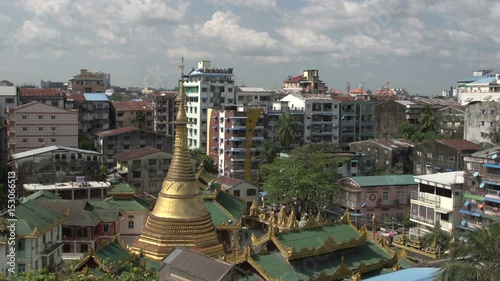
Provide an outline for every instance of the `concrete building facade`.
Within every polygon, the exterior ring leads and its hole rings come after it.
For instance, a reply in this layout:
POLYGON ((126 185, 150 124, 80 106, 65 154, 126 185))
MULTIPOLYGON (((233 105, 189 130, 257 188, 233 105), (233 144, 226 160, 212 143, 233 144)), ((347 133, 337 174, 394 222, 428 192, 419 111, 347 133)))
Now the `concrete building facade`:
POLYGON ((19 105, 26 104, 33 102, 38 102, 57 107, 61 108, 65 108, 64 103, 64 95, 60 89, 54 89, 32 88, 19 88, 19 105))
POLYGON ((210 61, 199 61, 198 67, 189 72, 185 77, 183 83, 187 99, 187 105, 186 112, 189 123, 187 129, 191 132, 188 136, 188 145, 190 149, 197 148, 204 152, 207 148, 207 112, 208 108, 222 109, 226 105, 235 105, 235 76, 233 73, 233 68, 213 68, 210 61))
POLYGON ((474 102, 470 103, 466 106, 465 113, 464 139, 479 143, 491 143, 488 134, 494 129, 500 127, 500 102, 488 101, 482 102, 474 102))
POLYGON ((6 164, 8 160, 7 139, 7 125, 5 120, 6 116, 7 108, 18 107, 17 91, 16 87, 12 86, 0 86, 0 146, 0 164, 6 164))
POLYGON ((111 102, 111 118, 114 128, 119 128, 132 126, 149 131, 154 131, 154 111, 152 106, 145 100, 141 100, 134 101, 115 101, 111 102))
POLYGON ((101 131, 105 131, 110 129, 110 102, 107 96, 102 93, 86 93, 82 94, 78 93, 74 93, 66 95, 66 108, 69 109, 78 110, 79 126, 79 133, 90 137, 94 134, 101 131))
POLYGON ((174 121, 174 118, 176 113, 175 104, 175 99, 178 92, 170 91, 163 91, 161 92, 157 92, 150 95, 149 98, 150 103, 154 111, 154 131, 161 134, 165 134, 170 136, 174 136, 174 125, 170 122, 174 121))
POLYGON ((75 93, 104 93, 106 90, 106 83, 105 79, 102 75, 90 72, 86 69, 81 69, 79 74, 76 75, 71 78, 68 83, 68 90, 75 93))
POLYGON ((394 168, 397 163, 402 163, 403 173, 410 174, 413 172, 413 163, 412 159, 414 143, 408 140, 402 139, 385 140, 379 139, 372 139, 370 140, 351 142, 350 151, 366 155, 371 156, 375 159, 375 167, 382 169, 394 168))
POLYGON ((340 139, 339 144, 342 150, 346 151, 350 150, 350 145, 352 142, 366 140, 374 138, 375 132, 374 125, 375 127, 375 102, 372 100, 344 100, 341 102, 340 117, 340 131, 339 129, 340 139))
POLYGON ((14 154, 29 150, 51 145, 58 145, 75 148, 78 148, 78 112, 73 110, 67 110, 36 102, 30 103, 7 109, 7 136, 8 148, 10 157, 14 154))
POLYGON ((319 79, 319 70, 312 70, 306 69, 308 70, 303 70, 303 75, 294 76, 289 76, 287 80, 283 81, 283 89, 289 89, 302 91, 303 93, 310 94, 325 94, 328 92, 328 88, 323 81, 319 79))

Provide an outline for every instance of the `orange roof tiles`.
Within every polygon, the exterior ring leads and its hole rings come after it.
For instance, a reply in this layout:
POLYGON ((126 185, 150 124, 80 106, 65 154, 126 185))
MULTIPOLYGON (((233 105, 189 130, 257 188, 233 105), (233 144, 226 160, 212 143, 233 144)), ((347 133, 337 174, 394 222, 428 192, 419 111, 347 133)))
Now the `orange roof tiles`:
POLYGON ((19 93, 21 97, 38 96, 61 96, 61 92, 60 89, 53 89, 35 88, 19 88, 19 93))
POLYGON ((451 147, 461 151, 474 150, 478 150, 479 146, 478 144, 467 140, 460 140, 447 139, 443 140, 435 140, 440 143, 451 147))
POLYGON ((146 101, 144 100, 142 101, 113 101, 112 104, 116 111, 144 111, 144 110, 148 111, 152 111, 153 110, 152 106, 146 101))

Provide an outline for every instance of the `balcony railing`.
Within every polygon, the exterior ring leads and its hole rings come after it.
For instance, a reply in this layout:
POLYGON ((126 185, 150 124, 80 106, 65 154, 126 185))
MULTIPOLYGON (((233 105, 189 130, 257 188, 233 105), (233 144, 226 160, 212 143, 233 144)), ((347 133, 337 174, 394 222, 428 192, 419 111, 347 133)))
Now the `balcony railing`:
POLYGON ((411 195, 411 199, 414 200, 429 204, 439 207, 440 205, 440 200, 439 196, 438 196, 431 194, 421 192, 413 191, 412 191, 411 195))
POLYGON ((429 219, 425 217, 420 216, 412 214, 411 215, 411 219, 412 219, 416 221, 425 223, 429 224, 434 225, 434 221, 433 219, 429 219))

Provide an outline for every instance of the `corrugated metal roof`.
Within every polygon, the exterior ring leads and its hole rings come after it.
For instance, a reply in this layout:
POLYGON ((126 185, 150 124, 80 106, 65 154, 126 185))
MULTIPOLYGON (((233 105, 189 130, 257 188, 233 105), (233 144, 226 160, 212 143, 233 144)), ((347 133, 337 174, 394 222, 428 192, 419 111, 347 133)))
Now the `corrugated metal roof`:
POLYGON ((384 186, 407 185, 417 185, 414 179, 414 175, 383 175, 379 176, 361 176, 351 177, 349 178, 361 187, 376 186, 384 186))
POLYGON ((100 132, 96 133, 95 135, 99 137, 105 137, 117 135, 124 133, 130 132, 134 131, 139 130, 138 128, 129 126, 130 127, 124 127, 116 129, 100 132))
POLYGON ((28 96, 61 96, 61 92, 60 89, 53 89, 35 88, 19 88, 19 93, 21 97, 28 96))
POLYGON ((379 281, 394 280, 417 281, 428 281, 435 280, 436 274, 439 268, 407 268, 409 269, 404 269, 370 278, 364 280, 367 281, 379 281))
POLYGON ((496 77, 483 77, 483 78, 476 80, 470 83, 466 84, 468 86, 478 85, 482 85, 489 84, 493 82, 496 82, 496 77))
MULTIPOLYGON (((159 152, 162 150, 147 146, 145 147, 133 150, 128 152, 120 153, 116 155, 115 154, 115 159, 119 161, 128 161, 134 159, 135 159, 148 155, 159 152)), ((170 157, 165 157, 168 158, 170 157)))
POLYGON ((109 101, 109 99, 107 95, 103 93, 84 93, 85 99, 88 101, 109 101))
POLYGON ((476 150, 480 147, 478 144, 467 140, 459 140, 446 139, 442 140, 437 140, 435 141, 453 148, 457 150, 464 151, 476 150))
POLYGON ((80 153, 92 154, 96 155, 100 155, 101 154, 95 151, 85 150, 74 148, 64 146, 56 145, 51 145, 53 146, 49 146, 30 150, 22 152, 12 155, 12 157, 14 160, 36 155, 56 150, 65 150, 80 153))

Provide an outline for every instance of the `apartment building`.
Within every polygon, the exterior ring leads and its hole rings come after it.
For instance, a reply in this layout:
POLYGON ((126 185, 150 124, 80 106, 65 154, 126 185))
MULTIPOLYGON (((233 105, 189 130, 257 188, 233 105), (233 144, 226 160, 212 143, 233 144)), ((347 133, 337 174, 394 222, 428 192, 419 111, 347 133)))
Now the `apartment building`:
POLYGON ((6 164, 8 160, 7 139, 7 125, 5 120, 7 108, 16 107, 18 106, 17 91, 16 87, 10 86, 0 86, 0 164, 6 164))
POLYGON ((333 153, 333 157, 344 158, 349 160, 339 164, 338 163, 337 172, 341 177, 345 177, 368 176, 375 168, 375 158, 371 156, 360 153, 352 152, 339 152, 337 153, 333 153))
POLYGON ((78 110, 79 128, 79 133, 90 137, 94 134, 101 131, 109 130, 111 124, 110 117, 110 102, 107 96, 103 93, 74 93, 66 95, 66 109, 78 110))
POLYGON ((259 201, 258 200, 258 195, 259 187, 255 185, 250 182, 235 178, 224 176, 219 176, 215 181, 221 184, 221 189, 233 195, 242 199, 246 204, 246 214, 255 200, 259 201))
POLYGON ((65 108, 64 105, 64 95, 60 89, 55 89, 33 88, 19 88, 19 105, 26 104, 33 102, 38 102, 57 107, 61 108, 65 108))
POLYGON ((440 116, 440 120, 439 131, 441 135, 456 138, 462 139, 464 134, 465 106, 448 106, 438 110, 438 115, 440 116))
POLYGON ((38 206, 29 201, 16 206, 15 213, 15 217, 11 217, 8 212, 4 212, 0 219, 2 220, 0 251, 0 271, 3 276, 13 278, 15 275, 31 269, 35 271, 45 268, 53 271, 62 261, 62 224, 69 218, 68 214, 62 214, 38 206), (15 244, 12 244, 6 240, 10 235, 10 228, 6 227, 10 224, 6 221, 16 219, 15 227, 15 244), (9 272, 9 257, 15 254, 15 274, 9 272))
POLYGON ((76 93, 104 93, 106 90, 106 81, 104 77, 98 73, 89 72, 87 69, 81 69, 79 74, 75 75, 69 80, 68 85, 68 91, 76 93))
POLYGON ((366 140, 374 138, 375 132, 374 125, 375 127, 375 101, 371 100, 342 100, 339 115, 340 116, 339 131, 340 139, 339 144, 342 150, 346 151, 350 150, 350 145, 352 142, 366 140))
POLYGON ((463 216, 460 228, 469 231, 473 231, 491 223, 493 221, 500 219, 500 150, 500 146, 496 146, 491 148, 474 153, 470 156, 464 157, 465 169, 465 189, 464 194, 465 202, 460 212, 463 216))
POLYGON ((247 108, 261 108, 266 109, 272 106, 272 103, 276 101, 276 91, 264 88, 250 87, 243 86, 235 87, 235 101, 238 106, 243 106, 247 108))
POLYGON ((12 159, 14 163, 14 168, 17 173, 20 184, 27 184, 31 183, 42 184, 50 184, 73 181, 78 177, 83 177, 88 181, 94 181, 99 179, 99 166, 101 162, 101 156, 98 152, 56 145, 34 149, 18 153, 12 155, 12 159))
POLYGON ((169 168, 172 157, 173 155, 152 147, 147 146, 145 147, 118 154, 115 157, 117 164, 116 168, 118 174, 134 187, 137 192, 142 193, 156 194, 160 192, 164 180, 169 168))
POLYGON ((111 118, 114 128, 118 128, 127 127, 131 126, 150 131, 154 131, 154 111, 152 106, 146 100, 140 99, 141 100, 123 101, 115 101, 111 102, 111 118))
POLYGON ((303 74, 296 76, 288 76, 287 80, 283 81, 283 89, 289 89, 302 91, 303 93, 310 94, 325 94, 328 92, 328 88, 325 84, 319 77, 319 70, 312 70, 306 69, 308 70, 303 70, 303 74))
POLYGON ((416 223, 418 226, 410 229, 410 236, 414 237, 418 235, 423 236, 431 231, 438 222, 442 229, 450 233, 454 232, 461 222, 462 216, 459 212, 463 204, 463 196, 464 174, 463 170, 443 173, 415 176, 415 180, 419 185, 412 190, 411 197, 411 207, 410 220, 416 223))
POLYGON ((415 144, 409 140, 401 139, 384 140, 382 139, 371 139, 369 140, 352 142, 350 146, 350 151, 373 157, 375 161, 376 168, 387 169, 394 168, 398 163, 402 164, 404 174, 411 174, 413 171, 413 161, 412 157, 415 144))
POLYGON ((458 81, 457 90, 457 97, 460 103, 464 106, 468 104, 473 102, 494 101, 500 101, 500 73, 493 73, 493 69, 488 70, 477 70, 473 72, 473 76, 471 77, 464 78, 458 81))
POLYGON ((311 95, 296 93, 294 94, 290 94, 280 100, 280 102, 287 102, 290 110, 302 111, 304 115, 303 124, 303 143, 310 143, 315 144, 326 143, 339 144, 339 128, 340 122, 339 118, 340 110, 340 102, 324 95, 311 95))
POLYGON ((112 169, 116 167, 116 161, 115 156, 120 153, 127 152, 140 148, 148 146, 170 153, 173 153, 173 137, 158 133, 144 130, 133 127, 125 127, 116 129, 97 133, 94 136, 94 144, 97 150, 102 156, 102 162, 108 169, 112 169))
MULTIPOLYGON (((254 160, 256 156, 260 153, 259 149, 264 139, 264 122, 262 113, 262 109, 255 108, 242 111, 231 110, 221 111, 208 109, 207 117, 209 117, 207 126, 209 147, 206 152, 214 161, 218 166, 220 175, 250 180, 256 177, 258 172, 258 160, 254 160)), ((188 129, 188 133, 193 134, 192 129, 188 129)))
POLYGON ((214 108, 219 110, 225 106, 235 104, 235 76, 233 73, 233 68, 213 68, 210 61, 199 61, 197 68, 195 68, 186 75, 183 82, 186 96, 187 96, 187 103, 186 112, 189 123, 187 127, 193 133, 188 136, 188 145, 190 149, 197 148, 205 152, 207 148, 207 112, 208 108, 214 108))
POLYGON ((300 145, 304 143, 304 132, 305 124, 304 126, 305 114, 303 108, 291 108, 288 101, 276 101, 278 102, 273 102, 272 107, 268 108, 265 111, 264 128, 265 126, 265 138, 276 139, 278 138, 277 131, 277 124, 279 119, 281 115, 286 114, 290 114, 293 125, 294 123, 295 139, 291 141, 291 146, 294 147, 300 145))
POLYGON ((425 141, 414 146, 413 158, 414 166, 413 174, 418 175, 456 171, 460 171, 464 169, 464 157, 469 156, 478 150, 478 144, 467 140, 454 140, 448 139, 446 140, 431 140, 425 141))
POLYGON ((177 92, 171 91, 162 91, 160 92, 156 92, 148 96, 149 97, 149 101, 154 111, 154 131, 158 133, 173 136, 174 134, 174 127, 173 123, 176 112, 175 100, 176 98, 177 92))
POLYGON ((500 102, 490 101, 484 101, 482 102, 473 102, 468 104, 465 109, 464 139, 479 143, 492 143, 488 136, 491 131, 500 126, 500 102))
POLYGON ((365 218, 372 218, 374 214, 377 218, 389 218, 395 221, 402 221, 405 215, 409 213, 410 207, 410 192, 418 186, 413 175, 382 175, 380 176, 358 176, 345 178, 340 181, 341 188, 339 196, 339 204, 346 209, 365 216, 365 218))
POLYGON ((42 147, 53 145, 59 145, 67 147, 78 148, 78 112, 73 110, 67 110, 37 102, 30 103, 7 109, 7 145, 9 153, 9 159, 14 154, 42 147))

